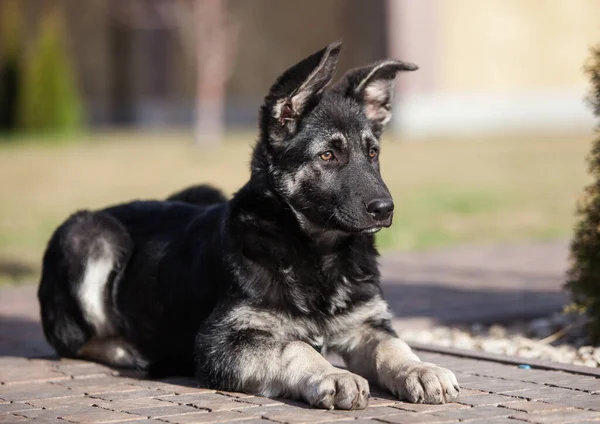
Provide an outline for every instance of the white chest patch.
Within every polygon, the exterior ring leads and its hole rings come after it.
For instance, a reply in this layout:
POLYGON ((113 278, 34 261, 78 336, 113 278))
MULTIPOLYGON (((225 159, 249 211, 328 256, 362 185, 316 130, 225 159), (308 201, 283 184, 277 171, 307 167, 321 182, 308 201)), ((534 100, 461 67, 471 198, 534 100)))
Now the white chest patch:
POLYGON ((113 267, 113 261, 111 255, 106 255, 98 259, 89 259, 86 265, 84 276, 78 293, 83 313, 88 323, 94 327, 99 335, 105 335, 109 329, 109 324, 106 316, 105 307, 106 296, 105 293, 106 284, 110 273, 113 267))

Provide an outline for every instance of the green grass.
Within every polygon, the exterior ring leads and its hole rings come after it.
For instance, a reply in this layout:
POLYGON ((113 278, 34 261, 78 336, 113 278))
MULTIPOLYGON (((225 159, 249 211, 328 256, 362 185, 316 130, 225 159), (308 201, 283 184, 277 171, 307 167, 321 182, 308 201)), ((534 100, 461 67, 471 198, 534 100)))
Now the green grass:
MULTIPOLYGON (((503 139, 469 140, 432 140, 416 142, 389 137, 383 142, 382 172, 396 202, 394 225, 377 236, 381 249, 414 250, 468 243, 490 243, 565 238, 571 236, 576 201, 588 179, 585 160, 593 135, 564 137, 511 137, 503 139)), ((247 180, 253 134, 231 134, 220 148, 208 150, 194 147, 191 136, 178 133, 138 134, 109 133, 66 140, 31 137, 0 144, 0 281, 30 280, 39 269, 44 246, 53 229, 76 209, 94 208, 137 198, 161 198, 191 183, 211 182, 231 194, 247 180)))

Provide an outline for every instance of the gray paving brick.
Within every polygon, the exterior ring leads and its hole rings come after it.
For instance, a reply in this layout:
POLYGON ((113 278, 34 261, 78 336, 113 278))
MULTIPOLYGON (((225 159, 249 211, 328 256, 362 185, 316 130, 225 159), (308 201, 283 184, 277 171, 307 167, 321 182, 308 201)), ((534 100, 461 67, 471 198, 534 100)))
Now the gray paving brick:
MULTIPOLYGON (((593 395, 584 394, 578 395, 568 398, 560 399, 560 404, 583 409, 588 409, 596 411, 600 411, 600 395, 593 395)), ((552 400, 547 401, 552 403, 552 400)))
POLYGON ((19 412, 14 414, 23 416, 29 418, 37 420, 41 420, 62 418, 65 415, 82 414, 89 412, 94 412, 98 411, 103 412, 108 412, 108 411, 88 405, 80 405, 78 406, 73 406, 61 408, 53 409, 33 409, 19 412))
POLYGON ((574 390, 556 387, 543 386, 539 385, 531 389, 512 392, 510 394, 516 397, 520 397, 531 400, 548 401, 556 401, 560 402, 564 399, 568 399, 581 393, 574 390))
MULTIPOLYGON (((306 422, 313 423, 320 422, 341 421, 347 419, 347 416, 334 414, 327 411, 315 409, 300 409, 296 408, 266 407, 266 412, 260 415, 262 417, 274 421, 290 423, 302 423, 306 422)), ((251 410, 253 414, 258 412, 251 410)))
POLYGON ((553 383, 553 385, 561 387, 569 388, 581 391, 593 393, 600 393, 600 379, 598 378, 583 376, 578 376, 579 378, 575 379, 571 379, 564 381, 553 383))
POLYGON ((377 418, 377 420, 387 423, 400 424, 423 424, 450 423, 455 423, 459 422, 458 419, 439 416, 435 416, 427 413, 423 414, 415 414, 410 412, 404 411, 400 411, 399 413, 382 417, 377 418))
POLYGON ((423 404, 416 404, 405 402, 401 402, 393 406, 395 408, 408 411, 417 412, 440 412, 459 409, 467 409, 471 407, 458 403, 448 403, 439 405, 423 404))
POLYGON ((70 414, 63 414, 59 417, 65 421, 76 423, 117 423, 138 420, 142 417, 126 413, 103 410, 99 408, 93 408, 80 413, 70 414))
POLYGON ((552 411, 566 409, 572 409, 572 407, 565 405, 557 405, 549 403, 538 401, 519 401, 500 405, 501 406, 516 410, 525 412, 548 411, 552 411))
POLYGON ((163 421, 175 424, 185 424, 192 423, 196 424, 211 423, 215 423, 234 422, 256 418, 261 418, 259 417, 253 416, 244 412, 232 411, 222 411, 213 413, 203 412, 197 412, 190 414, 161 418, 161 421, 163 421))
POLYGON ((490 394, 486 394, 470 396, 462 396, 462 394, 457 400, 457 402, 466 405, 474 406, 493 405, 497 405, 503 403, 514 402, 519 400, 506 395, 490 394))
POLYGON ((383 407, 372 407, 361 410, 340 410, 328 411, 328 414, 332 414, 343 418, 344 416, 348 417, 361 418, 380 418, 389 415, 399 414, 399 410, 394 408, 382 406, 383 407))
POLYGON ((3 424, 7 424, 31 422, 32 420, 30 419, 25 417, 12 414, 1 414, 0 417, 0 423, 3 424))
POLYGON ((96 398, 86 398, 93 402, 94 405, 106 409, 117 411, 127 412, 130 410, 144 408, 151 408, 167 406, 178 406, 178 404, 165 401, 155 398, 137 398, 127 399, 107 400, 96 398))
POLYGON ((0 386, 0 398, 13 402, 25 402, 30 400, 56 398, 63 397, 73 396, 78 394, 64 387, 47 383, 28 383, 15 386, 0 386))
POLYGON ((440 412, 432 412, 431 415, 451 419, 451 418, 463 421, 474 419, 481 419, 499 417, 507 417, 518 411, 512 410, 512 409, 495 406, 477 406, 472 408, 451 410, 440 412))
POLYGON ((146 389, 130 391, 122 391, 118 392, 106 393, 94 394, 93 397, 96 398, 109 401, 122 400, 143 398, 147 398, 163 396, 168 393, 156 388, 154 389, 146 389))
POLYGON ((193 407, 183 405, 171 404, 169 405, 166 401, 164 406, 145 408, 131 409, 122 412, 127 412, 138 415, 143 416, 150 418, 159 418, 178 415, 198 412, 198 409, 193 407))
POLYGON ((37 407, 37 408, 54 409, 67 407, 84 405, 91 406, 95 403, 94 400, 81 394, 76 394, 73 396, 58 398, 28 400, 27 404, 37 407))
POLYGON ((542 424, 551 423, 577 423, 589 421, 595 421, 600 419, 600 412, 580 410, 562 410, 560 411, 552 411, 514 414, 510 416, 514 418, 532 423, 538 423, 542 424))
POLYGON ((195 407, 212 411, 235 410, 252 407, 256 407, 256 405, 247 402, 243 399, 237 399, 214 393, 206 393, 198 395, 193 395, 161 396, 159 399, 195 407))
POLYGON ((40 409, 33 406, 25 403, 2 403, 4 404, 0 404, 0 414, 16 412, 24 411, 34 409, 40 409))

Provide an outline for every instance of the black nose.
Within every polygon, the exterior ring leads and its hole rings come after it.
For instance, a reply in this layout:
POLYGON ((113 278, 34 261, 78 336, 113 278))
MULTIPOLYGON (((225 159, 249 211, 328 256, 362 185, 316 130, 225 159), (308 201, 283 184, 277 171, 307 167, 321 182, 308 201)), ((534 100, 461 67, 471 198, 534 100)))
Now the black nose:
POLYGON ((376 220, 380 221, 388 219, 391 215, 394 209, 394 205, 392 199, 388 198, 389 199, 377 199, 370 201, 367 205, 367 210, 372 216, 376 220))

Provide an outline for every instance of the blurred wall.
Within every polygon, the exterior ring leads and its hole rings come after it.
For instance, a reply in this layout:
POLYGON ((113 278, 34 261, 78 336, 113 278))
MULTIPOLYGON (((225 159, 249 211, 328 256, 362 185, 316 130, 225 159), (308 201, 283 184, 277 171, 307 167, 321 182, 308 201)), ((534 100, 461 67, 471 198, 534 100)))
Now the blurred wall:
MULTIPOLYGON (((184 22, 189 27, 181 29, 181 22, 174 22, 171 8, 181 6, 183 12, 193 12, 193 0, 0 0, 0 14, 6 2, 19 2, 24 16, 24 44, 25 56, 31 52, 41 20, 48 11, 59 9, 65 17, 67 38, 65 44, 76 72, 78 84, 84 98, 89 122, 94 126, 130 125, 139 126, 192 126, 195 90, 195 63, 193 41, 184 39, 195 34, 194 17, 184 22)), ((228 19, 239 29, 233 59, 228 70, 226 119, 230 125, 255 125, 259 105, 277 76, 290 66, 337 39, 344 39, 345 43, 338 76, 348 68, 386 57, 385 0, 305 0, 301 2, 265 0, 227 0, 228 19)))
MULTIPOLYGON (((590 131, 594 123, 583 100, 588 84, 582 70, 590 47, 600 41, 600 0, 306 0, 300 1, 250 0, 227 0, 228 17, 238 29, 237 42, 228 73, 226 118, 229 125, 254 125, 258 108, 269 86, 283 70, 330 42, 342 38, 344 42, 338 76, 349 68, 389 56, 417 63, 420 71, 400 75, 394 126, 398 131, 415 135, 514 132, 590 131)), ((68 37, 64 47, 69 50, 86 106, 89 122, 95 126, 133 125, 138 126, 192 126, 196 73, 194 51, 181 37, 182 33, 195 31, 193 18, 183 30, 158 12, 175 4, 191 5, 193 0, 0 0, 0 14, 7 1, 18 1, 25 15, 24 56, 29 54, 43 16, 51 8, 61 8, 65 14, 68 37)))
POLYGON ((400 113, 396 122, 397 128, 412 134, 530 131, 590 131, 594 122, 584 100, 587 90, 587 82, 583 69, 590 47, 600 42, 600 1, 592 0, 390 0, 390 14, 400 27, 391 37, 401 40, 391 46, 397 54, 405 53, 422 66, 419 74, 410 80, 403 76, 399 102, 400 113))

